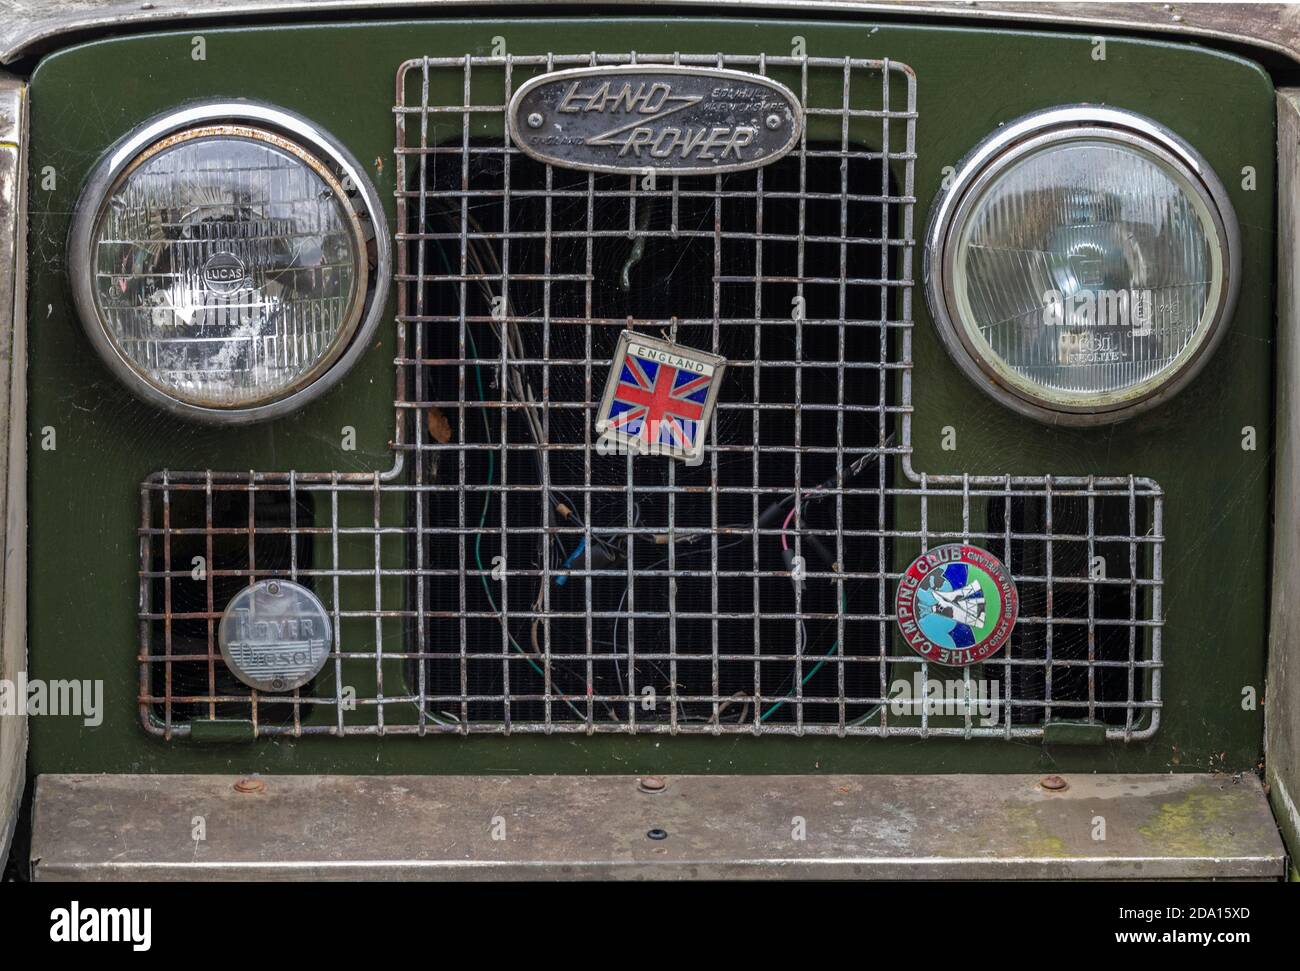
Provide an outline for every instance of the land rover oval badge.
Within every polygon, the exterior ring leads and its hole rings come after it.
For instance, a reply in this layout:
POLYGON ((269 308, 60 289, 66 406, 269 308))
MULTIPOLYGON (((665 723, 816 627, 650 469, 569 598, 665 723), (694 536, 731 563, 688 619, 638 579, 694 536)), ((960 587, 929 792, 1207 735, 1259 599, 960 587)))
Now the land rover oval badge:
POLYGON ((946 544, 930 550, 917 557, 900 578, 895 601, 897 622, 905 642, 924 659, 945 665, 960 666, 981 662, 993 655, 1006 643, 1017 620, 1019 605, 1017 589, 1008 570, 995 555, 979 547, 963 544, 946 544))
POLYGON ((804 118, 798 99, 786 86, 760 75, 722 69, 673 65, 622 65, 564 70, 541 75, 524 83, 514 94, 506 111, 510 138, 524 153, 549 164, 587 171, 624 173, 653 171, 670 175, 706 175, 762 167, 787 154, 799 141, 804 118))
POLYGON ((332 639, 330 620, 323 604, 311 591, 297 583, 282 579, 266 579, 244 588, 231 599, 222 615, 218 631, 220 650, 227 665, 239 680, 255 689, 271 692, 286 692, 305 685, 322 669, 329 655, 332 639))

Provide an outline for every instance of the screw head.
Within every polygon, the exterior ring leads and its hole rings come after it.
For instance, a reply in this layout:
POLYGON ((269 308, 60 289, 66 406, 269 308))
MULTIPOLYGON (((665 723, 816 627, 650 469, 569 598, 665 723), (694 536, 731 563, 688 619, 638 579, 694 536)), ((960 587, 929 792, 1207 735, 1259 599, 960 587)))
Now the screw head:
POLYGON ((1052 775, 1043 778, 1040 782, 1040 786, 1047 791, 1065 791, 1068 787, 1068 783, 1065 779, 1058 775, 1052 775))
POLYGON ((235 791, 244 794, 260 793, 265 791, 266 787, 264 780, 253 778, 245 778, 237 781, 234 786, 235 791))
POLYGON ((774 113, 768 115, 765 120, 766 127, 771 130, 775 130, 781 127, 782 121, 781 117, 774 113))
POLYGON ((667 839, 668 835, 667 831, 661 828, 655 827, 646 832, 647 837, 653 841, 661 841, 667 839))
POLYGON ((527 123, 529 127, 536 129, 541 127, 544 120, 542 114, 538 112, 532 112, 527 117, 527 123))
POLYGON ((666 780, 661 777, 655 776, 642 777, 638 781, 638 787, 641 791, 651 793, 663 791, 666 787, 666 780))

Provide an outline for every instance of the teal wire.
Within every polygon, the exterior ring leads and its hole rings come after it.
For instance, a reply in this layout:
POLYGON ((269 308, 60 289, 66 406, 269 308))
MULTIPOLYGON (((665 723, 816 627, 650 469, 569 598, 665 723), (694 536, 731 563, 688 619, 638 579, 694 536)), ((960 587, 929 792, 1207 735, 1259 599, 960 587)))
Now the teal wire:
MULTIPOLYGON (((838 638, 830 647, 824 656, 817 663, 803 678, 797 687, 801 688, 807 684, 839 647, 840 642, 838 638)), ((764 722, 782 706, 796 692, 796 686, 792 686, 783 698, 772 705, 760 717, 759 721, 764 722)), ((847 610, 847 597, 841 590, 841 610, 847 610)))
MULTIPOLYGON (((837 639, 822 658, 801 680, 798 687, 803 688, 826 663, 839 647, 841 641, 837 639)), ((783 698, 770 706, 760 717, 759 721, 764 722, 782 706, 786 703, 795 692, 796 688, 793 685, 783 698)), ((861 724, 875 715, 880 711, 880 705, 849 724, 855 726, 861 724)), ((847 610, 847 597, 842 590, 841 601, 841 610, 847 610)))

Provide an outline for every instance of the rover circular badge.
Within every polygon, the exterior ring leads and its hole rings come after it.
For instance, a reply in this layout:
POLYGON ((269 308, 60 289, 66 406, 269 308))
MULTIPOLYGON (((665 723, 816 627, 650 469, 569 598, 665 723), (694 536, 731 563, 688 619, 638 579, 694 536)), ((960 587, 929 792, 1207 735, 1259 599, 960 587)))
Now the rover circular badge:
POLYGON ((917 556, 899 580, 895 602, 897 622, 905 642, 924 659, 945 665, 960 666, 984 661, 1005 645, 1015 624, 1019 606, 1017 588, 1003 563, 989 551, 967 544, 945 544, 917 556))
POLYGON ((310 590, 295 582, 281 579, 267 579, 244 588, 230 600, 219 623, 218 636, 221 653, 232 673, 250 687, 269 692, 286 692, 305 685, 320 671, 329 655, 332 639, 329 617, 323 604, 310 590))

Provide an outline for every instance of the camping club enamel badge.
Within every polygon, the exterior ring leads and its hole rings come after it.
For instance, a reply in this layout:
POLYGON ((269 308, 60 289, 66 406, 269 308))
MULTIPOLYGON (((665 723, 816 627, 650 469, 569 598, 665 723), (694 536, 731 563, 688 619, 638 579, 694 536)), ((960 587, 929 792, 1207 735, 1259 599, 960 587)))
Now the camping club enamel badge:
POLYGON ((937 547, 918 555, 899 580, 895 602, 896 621, 907 645, 926 660, 945 665, 960 666, 982 662, 997 652, 1007 642, 1017 619, 1019 607, 1018 592, 1009 572, 998 558, 985 549, 955 542, 937 547))
POLYGON ((665 455, 689 462, 700 459, 726 362, 724 358, 669 341, 624 330, 619 339, 596 420, 596 431, 603 441, 646 455, 665 455))

